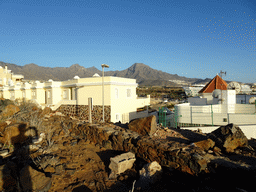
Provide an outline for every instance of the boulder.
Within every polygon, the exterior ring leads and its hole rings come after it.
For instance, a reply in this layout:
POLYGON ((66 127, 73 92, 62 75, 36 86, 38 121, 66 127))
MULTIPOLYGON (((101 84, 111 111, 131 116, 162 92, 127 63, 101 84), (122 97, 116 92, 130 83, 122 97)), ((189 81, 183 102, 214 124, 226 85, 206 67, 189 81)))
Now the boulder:
POLYGON ((16 113, 20 111, 19 107, 12 104, 8 104, 10 105, 7 105, 1 114, 1 115, 3 118, 7 118, 12 116, 16 113))
POLYGON ((143 136, 150 135, 150 136, 155 132, 157 128, 156 118, 153 114, 152 116, 136 119, 132 121, 128 124, 128 128, 131 130, 136 132, 143 136))
POLYGON ((214 147, 215 143, 215 142, 210 139, 206 139, 208 140, 204 140, 193 143, 194 145, 195 146, 200 148, 205 151, 208 151, 209 149, 214 147))
POLYGON ((1 149, 0 152, 0 156, 4 157, 8 155, 9 153, 9 149, 1 149))
POLYGON ((235 148, 242 147, 248 146, 248 141, 246 137, 242 131, 239 127, 233 124, 228 124, 228 125, 220 127, 209 134, 208 135, 216 144, 216 146, 226 151, 227 152, 233 152, 235 148))
POLYGON ((145 165, 144 166, 139 172, 140 174, 140 178, 136 184, 137 187, 141 187, 143 189, 147 188, 148 190, 150 186, 155 183, 161 179, 162 171, 163 173, 162 168, 157 161, 154 161, 145 165))
POLYGON ((20 171, 20 183, 23 190, 24 191, 36 191, 45 192, 49 190, 51 186, 51 178, 49 175, 47 178, 46 174, 38 170, 33 169, 31 166, 27 165, 20 171))
POLYGON ((136 159, 134 154, 130 152, 126 153, 124 153, 115 157, 111 158, 110 159, 110 163, 109 167, 111 170, 110 178, 114 178, 119 174, 125 172, 127 170, 132 168, 134 163, 136 159))
POLYGON ((3 165, 0 166, 0 191, 17 191, 17 179, 14 177, 17 176, 13 174, 15 174, 16 166, 16 164, 10 161, 7 164, 3 165))
POLYGON ((249 100, 250 105, 251 104, 255 104, 256 100, 256 97, 251 97, 249 100))
POLYGON ((3 131, 4 133, 5 128, 8 124, 5 122, 0 122, 0 135, 3 136, 3 131))
POLYGON ((6 107, 6 106, 14 103, 14 102, 8 99, 0 98, 0 106, 2 107, 6 107))
MULTIPOLYGON (((45 133, 41 133, 39 136, 38 138, 38 136, 34 136, 32 139, 32 143, 34 144, 38 144, 38 143, 42 142, 42 141, 46 136, 46 134, 45 133)), ((27 132, 26 131, 26 133, 27 133, 27 132)), ((26 135, 26 134, 25 133, 25 135, 26 135)))
POLYGON ((41 114, 42 116, 52 113, 52 109, 49 107, 45 107, 42 112, 41 114))
POLYGON ((4 144, 11 144, 22 143, 27 140, 27 136, 25 134, 27 126, 27 124, 25 123, 16 123, 18 124, 13 124, 9 126, 5 127, 3 134, 3 137, 0 138, 0 142, 4 144))

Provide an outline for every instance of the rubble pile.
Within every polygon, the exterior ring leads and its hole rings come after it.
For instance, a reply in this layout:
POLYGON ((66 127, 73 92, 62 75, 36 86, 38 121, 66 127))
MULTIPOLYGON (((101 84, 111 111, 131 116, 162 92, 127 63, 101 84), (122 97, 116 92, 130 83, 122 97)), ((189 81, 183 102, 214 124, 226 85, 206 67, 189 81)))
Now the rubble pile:
POLYGON ((144 131, 138 132, 133 131, 135 126, 121 126, 117 124, 102 124, 94 125, 75 118, 66 116, 59 112, 54 112, 47 108, 43 110, 34 107, 17 106, 16 111, 11 115, 5 115, 5 108, 1 109, 0 138, 0 191, 7 191, 29 190, 40 191, 130 191, 134 185, 134 191, 170 191, 168 187, 172 187, 173 191, 177 190, 210 191, 214 190, 249 191, 253 188, 253 182, 255 178, 256 143, 254 139, 248 140, 237 126, 231 124, 223 126, 209 134, 179 129, 166 128, 159 126, 152 129, 146 135, 144 131), (232 185, 226 185, 226 178, 232 181, 232 185))

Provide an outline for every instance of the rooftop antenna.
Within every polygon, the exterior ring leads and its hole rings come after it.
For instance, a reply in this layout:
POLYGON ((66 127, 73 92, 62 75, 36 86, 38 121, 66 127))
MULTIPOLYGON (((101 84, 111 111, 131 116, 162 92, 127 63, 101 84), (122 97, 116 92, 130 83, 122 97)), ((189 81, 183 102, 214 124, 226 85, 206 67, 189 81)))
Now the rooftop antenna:
POLYGON ((226 70, 224 73, 221 69, 220 74, 221 79, 222 78, 222 74, 224 74, 226 77, 226 70))

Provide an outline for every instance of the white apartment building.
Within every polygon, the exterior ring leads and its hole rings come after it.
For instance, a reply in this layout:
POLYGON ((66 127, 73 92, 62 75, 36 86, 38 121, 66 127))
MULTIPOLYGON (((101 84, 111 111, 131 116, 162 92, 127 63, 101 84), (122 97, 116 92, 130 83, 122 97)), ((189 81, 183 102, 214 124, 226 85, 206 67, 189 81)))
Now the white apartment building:
POLYGON ((135 79, 108 76, 104 77, 104 95, 102 95, 102 77, 98 76, 86 78, 80 78, 76 76, 74 79, 65 81, 57 81, 49 80, 45 82, 36 81, 32 83, 22 82, 11 84, 4 84, 0 89, 0 96, 3 98, 13 100, 18 99, 22 99, 34 101, 43 108, 48 106, 55 110, 71 115, 75 115, 88 120, 88 98, 92 98, 92 103, 93 107, 92 112, 92 117, 94 121, 102 121, 102 99, 104 96, 105 115, 104 117, 106 121, 126 123, 136 118, 148 116, 148 111, 141 112, 137 112, 137 109, 150 105, 150 94, 146 97, 137 97, 136 92, 136 88, 138 85, 135 79))

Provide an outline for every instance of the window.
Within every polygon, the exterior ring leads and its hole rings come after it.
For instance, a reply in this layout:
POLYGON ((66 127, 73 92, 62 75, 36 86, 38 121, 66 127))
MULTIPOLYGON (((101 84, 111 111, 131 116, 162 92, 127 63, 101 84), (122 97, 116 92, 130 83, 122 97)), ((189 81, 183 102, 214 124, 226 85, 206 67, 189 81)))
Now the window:
POLYGON ((129 87, 127 90, 127 98, 130 98, 131 96, 131 89, 129 87))
POLYGON ((117 100, 119 96, 118 93, 118 88, 115 88, 115 97, 117 100))
POLYGON ((52 98, 51 97, 51 91, 48 91, 48 99, 52 98))
POLYGON ((36 99, 36 91, 34 91, 36 90, 32 91, 32 99, 36 99))
POLYGON ((14 92, 9 93, 11 94, 11 100, 14 100, 15 99, 15 95, 14 92))
POLYGON ((64 90, 63 93, 63 99, 67 99, 67 90, 64 90))
POLYGON ((118 114, 116 114, 116 122, 119 122, 120 120, 120 115, 118 114))

